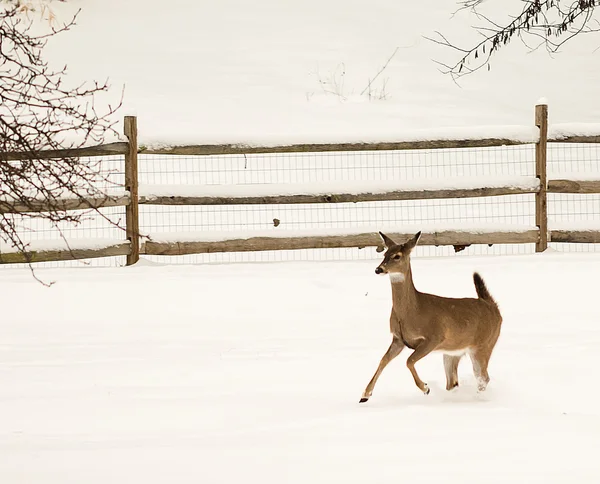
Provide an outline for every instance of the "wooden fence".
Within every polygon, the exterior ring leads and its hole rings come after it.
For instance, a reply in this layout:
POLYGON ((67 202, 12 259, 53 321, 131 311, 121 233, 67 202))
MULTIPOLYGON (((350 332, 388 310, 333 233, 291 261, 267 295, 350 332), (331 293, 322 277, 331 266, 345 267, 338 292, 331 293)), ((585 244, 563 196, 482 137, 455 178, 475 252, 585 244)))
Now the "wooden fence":
MULTIPOLYGON (((124 133, 129 141, 75 149, 39 151, 37 159, 51 159, 124 155, 125 159, 125 191, 123 195, 112 196, 108 195, 96 198, 75 199, 69 198, 53 200, 51 205, 54 210, 69 210, 97 209, 111 207, 126 207, 126 240, 106 247, 98 248, 83 248, 71 247, 67 248, 31 251, 25 254, 17 252, 0 253, 0 264, 74 260, 116 256, 127 256, 127 266, 136 263, 139 259, 139 233, 138 216, 137 131, 137 117, 128 116, 124 117, 124 133)), ((21 204, 16 203, 4 204, 0 201, 0 213, 17 213, 48 212, 49 204, 45 202, 21 204)), ((20 153, 4 153, 3 157, 9 161, 27 160, 27 155, 20 153)))
MULTIPOLYGON (((223 240, 202 240, 183 242, 167 242, 147 241, 141 245, 139 231, 139 204, 168 205, 241 205, 264 204, 328 204, 333 203, 487 197, 521 194, 535 194, 535 229, 522 231, 499 231, 486 233, 448 230, 428 233, 425 227, 420 245, 518 244, 534 243, 538 252, 545 251, 549 242, 588 243, 600 243, 600 231, 548 230, 547 193, 600 194, 600 180, 581 181, 564 179, 547 180, 547 145, 552 142, 571 143, 600 143, 600 136, 577 136, 548 139, 548 109, 546 105, 538 105, 535 109, 535 124, 539 129, 535 153, 537 182, 526 186, 488 186, 448 189, 394 189, 379 193, 366 189, 361 193, 310 193, 286 195, 218 196, 139 196, 138 170, 137 119, 130 116, 125 117, 125 132, 128 142, 71 150, 42 152, 41 158, 55 158, 81 156, 97 156, 121 154, 125 156, 125 196, 107 197, 87 201, 63 200, 64 210, 122 206, 126 206, 126 240, 121 243, 105 248, 37 251, 26 254, 10 253, 0 254, 0 263, 35 262, 126 255, 128 265, 137 263, 140 254, 159 255, 180 255, 198 253, 252 251, 381 246, 381 242, 376 232, 315 236, 294 235, 293 231, 286 232, 287 236, 230 238, 223 240)), ((203 155, 346 151, 360 151, 489 147, 506 145, 529 144, 534 142, 500 138, 490 138, 475 140, 438 140, 390 143, 314 144, 267 147, 251 147, 235 145, 201 145, 141 151, 148 154, 203 155)), ((31 207, 12 206, 10 212, 32 212, 31 207)), ((393 238, 403 239, 413 235, 408 233, 389 233, 393 238)), ((20 153, 5 154, 11 160, 25 159, 20 153)), ((47 206, 40 202, 37 212, 47 210, 47 206)), ((9 211, 0 203, 0 213, 9 211)))

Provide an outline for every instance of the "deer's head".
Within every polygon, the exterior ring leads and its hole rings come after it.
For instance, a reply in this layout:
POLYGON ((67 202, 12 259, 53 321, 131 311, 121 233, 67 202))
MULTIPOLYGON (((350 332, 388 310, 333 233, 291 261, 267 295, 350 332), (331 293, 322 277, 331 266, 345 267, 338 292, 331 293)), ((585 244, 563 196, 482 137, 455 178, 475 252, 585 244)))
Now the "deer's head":
POLYGON ((375 274, 389 274, 392 281, 401 282, 405 279, 406 275, 410 269, 410 255, 412 251, 417 244, 421 235, 420 230, 416 235, 404 244, 396 244, 391 238, 380 232, 379 233, 387 249, 384 255, 384 259, 375 270, 375 274))

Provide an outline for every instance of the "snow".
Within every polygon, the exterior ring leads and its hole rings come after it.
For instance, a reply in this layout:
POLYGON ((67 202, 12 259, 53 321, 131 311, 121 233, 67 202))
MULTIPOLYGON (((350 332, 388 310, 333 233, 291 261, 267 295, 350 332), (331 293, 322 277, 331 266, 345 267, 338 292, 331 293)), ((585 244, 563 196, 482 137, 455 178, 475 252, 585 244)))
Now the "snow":
POLYGON ((416 368, 432 390, 426 397, 416 388, 405 365, 408 349, 386 368, 368 404, 357 403, 390 341, 388 321, 391 302, 389 278, 373 274, 379 261, 165 266, 143 263, 138 267, 102 269, 39 269, 37 276, 56 283, 49 289, 40 285, 25 271, 3 269, 0 290, 4 303, 0 333, 0 481, 9 482, 106 484, 112 482, 168 483, 288 483, 443 482, 464 484, 522 482, 598 482, 600 462, 597 458, 600 412, 597 372, 600 362, 596 280, 600 269, 600 255, 547 253, 543 255, 413 259, 414 283, 422 290, 446 296, 475 296, 471 272, 478 270, 502 308, 503 330, 490 364, 491 383, 480 395, 467 358, 459 366, 460 388, 446 393, 441 354, 429 355, 416 368))
POLYGON ((600 136, 600 123, 566 123, 562 124, 549 125, 548 134, 549 139, 558 140, 573 136, 600 136))
MULTIPOLYGON (((96 198, 102 195, 108 198, 115 199, 128 196, 130 192, 121 188, 97 188, 98 192, 89 190, 86 186, 82 191, 81 195, 75 194, 70 190, 66 189, 58 189, 53 191, 53 203, 60 204, 60 200, 72 200, 79 199, 89 193, 96 198)), ((46 202, 44 198, 38 196, 40 191, 30 190, 24 190, 20 196, 22 197, 26 197, 32 201, 46 202)), ((7 194, 2 194, 0 197, 0 202, 4 201, 13 203, 20 200, 10 196, 7 194)))
MULTIPOLYGON (((452 62, 458 57, 449 50, 423 38, 440 31, 462 48, 479 39, 472 26, 480 22, 466 11, 452 15, 457 9, 456 0, 438 0, 434 7, 418 2, 377 1, 367 6, 357 0, 283 2, 279 0, 199 2, 176 0, 170 2, 70 0, 51 4, 58 21, 65 21, 78 7, 82 9, 73 30, 50 41, 47 53, 53 66, 69 65, 69 80, 74 86, 84 80, 110 78, 112 93, 98 99, 98 108, 104 102, 116 103, 125 87, 124 106, 115 119, 121 123, 124 115, 138 115, 141 146, 234 143, 253 145, 283 145, 300 143, 397 141, 403 139, 468 138, 498 136, 494 126, 526 126, 501 136, 535 139, 534 107, 542 92, 550 100, 549 123, 595 123, 600 115, 600 103, 596 94, 600 69, 593 60, 597 42, 594 36, 579 36, 563 46, 559 55, 551 56, 543 49, 532 51, 517 41, 500 50, 490 69, 462 78, 458 85, 440 72, 435 61, 452 62), (397 47, 397 52, 377 80, 375 76, 397 47), (372 92, 360 95, 370 83, 372 92)), ((521 11, 520 2, 490 2, 485 14, 505 18, 509 8, 521 11)))
MULTIPOLYGON (((164 265, 144 257, 136 267, 37 269, 36 276, 56 283, 49 288, 37 283, 27 271, 3 267, 0 282, 3 305, 0 334, 0 482, 73 483, 287 483, 446 482, 452 484, 526 482, 597 482, 599 478, 600 392, 595 384, 600 363, 597 295, 600 255, 549 252, 527 256, 414 258, 413 273, 418 289, 446 296, 473 296, 472 271, 480 271, 504 316, 503 331, 490 364, 491 382, 486 392, 478 395, 468 360, 460 364, 460 389, 446 393, 441 355, 430 355, 416 366, 432 393, 422 396, 404 365, 408 350, 386 369, 367 405, 357 402, 389 343, 390 280, 373 274, 378 261, 240 264, 164 265)), ((432 59, 449 60, 448 52, 422 38, 439 29, 462 46, 474 39, 473 18, 462 12, 451 18, 456 0, 442 0, 434 4, 397 2, 241 0, 156 2, 71 0, 50 3, 58 21, 83 8, 75 29, 48 42, 48 54, 54 66, 69 65, 68 83, 110 77, 115 91, 97 100, 114 102, 125 85, 124 107, 118 115, 137 114, 142 147, 202 144, 286 145, 297 143, 405 141, 499 137, 530 143, 539 139, 534 123, 534 102, 542 92, 549 98, 550 138, 599 133, 600 111, 597 91, 600 69, 591 56, 598 43, 593 36, 578 36, 553 59, 541 49, 530 52, 517 42, 500 51, 490 71, 463 78, 459 87, 438 71, 432 59), (400 48, 367 96, 360 94, 396 48, 400 48)), ((271 230, 149 233, 155 241, 218 240, 255 236, 328 235, 384 231, 526 231, 536 227, 498 224, 423 224, 365 226, 298 230, 272 226, 271 230)), ((329 192, 340 190, 436 189, 442 182, 421 180, 405 182, 193 186, 142 185, 141 194, 167 195, 329 192)), ((478 178, 476 183, 538 187, 533 178, 478 178)), ((124 240, 68 239, 72 248, 102 248, 124 240)), ((596 220, 552 223, 551 228, 597 229, 596 220)), ((35 250, 65 248, 61 240, 32 242, 35 250)), ((444 185, 473 187, 475 180, 443 178, 444 185)), ((193 219, 173 228, 204 227, 193 219)), ((227 222, 238 214, 218 213, 219 222, 227 222)), ((489 2, 488 14, 507 4, 489 2)), ((528 208, 520 202, 511 210, 518 214, 528 208)))
POLYGON ((552 230, 579 231, 600 231, 600 221, 591 219, 593 220, 560 221, 556 221, 549 223, 549 228, 552 230))
POLYGON ((600 172, 564 172, 557 170, 554 172, 550 166, 548 177, 551 180, 566 180, 578 182, 579 181, 600 181, 600 172))
MULTIPOLYGON (((98 250, 128 243, 124 235, 123 239, 107 238, 101 238, 87 237, 83 239, 76 239, 68 237, 56 239, 38 240, 31 241, 26 244, 29 251, 35 251, 74 250, 85 249, 98 250)), ((17 248, 5 242, 0 242, 0 253, 14 253, 19 252, 17 248)))
POLYGON ((394 191, 424 191, 493 188, 510 188, 536 191, 539 187, 539 181, 536 177, 514 176, 505 176, 483 177, 449 177, 442 179, 419 179, 408 181, 340 181, 323 183, 265 184, 242 184, 184 185, 170 184, 140 185, 139 190, 139 195, 147 198, 171 196, 190 197, 265 197, 270 196, 309 195, 383 193, 394 191))
MULTIPOLYGON (((225 137, 212 140, 213 144, 225 144, 230 143, 250 147, 266 147, 287 146, 297 144, 329 144, 350 142, 365 143, 408 142, 430 141, 432 140, 443 141, 493 139, 500 139, 524 143, 536 143, 539 138, 539 130, 534 127, 515 125, 499 125, 497 126, 447 127, 420 129, 404 129, 393 134, 366 134, 357 138, 350 139, 343 134, 332 135, 326 131, 308 136, 303 134, 290 134, 283 137, 272 137, 258 136, 252 139, 234 140, 225 137)), ((149 141, 145 146, 149 149, 166 149, 174 146, 196 144, 202 140, 197 137, 189 137, 171 143, 149 141)))
POLYGON ((499 231, 523 233, 532 230, 536 230, 536 226, 531 226, 515 224, 489 223, 478 223, 464 222, 462 223, 439 223, 394 225, 367 225, 339 228, 287 229, 278 229, 274 227, 269 230, 245 230, 166 232, 150 232, 149 237, 154 242, 188 242, 192 241, 213 242, 238 239, 244 240, 255 237, 270 237, 274 238, 339 236, 372 233, 376 234, 380 231, 386 233, 401 233, 412 234, 420 230, 424 233, 433 233, 446 231, 465 232, 480 234, 490 233, 499 231))

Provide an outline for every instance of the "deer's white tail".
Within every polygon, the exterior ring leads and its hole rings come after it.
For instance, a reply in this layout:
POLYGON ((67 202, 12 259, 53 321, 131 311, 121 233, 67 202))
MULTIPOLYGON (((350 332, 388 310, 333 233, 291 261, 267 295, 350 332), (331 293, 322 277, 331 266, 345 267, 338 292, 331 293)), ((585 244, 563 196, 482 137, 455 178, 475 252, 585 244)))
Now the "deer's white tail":
POLYGON ((489 302, 496 306, 498 306, 496 302, 489 292, 485 283, 480 275, 476 271, 473 275, 474 284, 476 289, 477 294, 479 298, 489 302))

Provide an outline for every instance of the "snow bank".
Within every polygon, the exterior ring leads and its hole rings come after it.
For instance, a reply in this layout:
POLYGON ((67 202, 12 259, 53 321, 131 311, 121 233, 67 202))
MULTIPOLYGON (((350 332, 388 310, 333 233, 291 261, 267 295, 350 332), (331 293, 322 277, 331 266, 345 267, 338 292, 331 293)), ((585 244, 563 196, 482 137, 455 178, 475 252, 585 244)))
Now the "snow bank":
MULTIPOLYGON (((119 101, 122 86, 126 86, 123 109, 114 117, 122 133, 122 115, 138 115, 140 145, 152 146, 235 143, 267 146, 301 143, 361 142, 499 137, 531 142, 538 138, 533 123, 535 101, 542 95, 552 100, 549 109, 550 121, 597 122, 597 110, 591 100, 596 99, 598 65, 589 59, 596 46, 592 35, 566 44, 561 55, 551 59, 543 49, 533 52, 520 44, 507 47, 510 62, 500 56, 491 69, 461 79, 459 86, 440 72, 434 60, 453 63, 457 54, 425 39, 440 30, 459 46, 473 42, 472 15, 454 15, 457 0, 441 0, 432 5, 388 1, 369 4, 368 17, 377 21, 366 22, 363 4, 346 0, 286 2, 284 9, 280 0, 201 2, 173 0, 166 9, 149 7, 146 0, 81 0, 52 3, 58 22, 65 22, 80 6, 82 10, 74 29, 51 40, 46 51, 52 66, 69 65, 68 81, 76 85, 83 81, 111 78, 112 92, 97 99, 97 108, 119 101), (398 51, 379 77, 375 78, 397 47, 398 51), (509 127, 497 131, 496 125, 509 127)), ((507 7, 499 2, 490 13, 505 17, 507 7)))
POLYGON ((600 414, 598 376, 600 364, 597 279, 600 272, 600 254, 540 254, 515 257, 446 257, 413 260, 413 276, 418 290, 451 297, 475 297, 472 272, 480 272, 503 314, 502 332, 490 362, 490 386, 480 394, 468 356, 459 365, 460 387, 447 393, 442 356, 436 352, 418 362, 418 373, 432 390, 426 397, 417 389, 405 363, 410 350, 406 350, 384 371, 368 404, 357 403, 389 343, 390 278, 374 274, 375 261, 197 265, 88 269, 38 269, 37 276, 56 283, 50 288, 43 287, 26 271, 7 268, 0 272, 2 311, 0 330, 0 481, 4 483, 259 484, 359 484, 405 482, 415 484, 598 483, 600 414))

